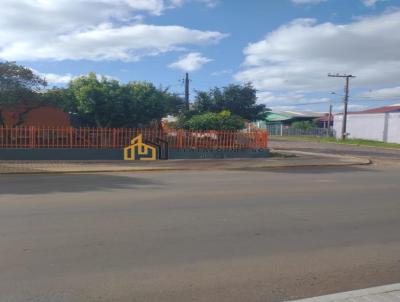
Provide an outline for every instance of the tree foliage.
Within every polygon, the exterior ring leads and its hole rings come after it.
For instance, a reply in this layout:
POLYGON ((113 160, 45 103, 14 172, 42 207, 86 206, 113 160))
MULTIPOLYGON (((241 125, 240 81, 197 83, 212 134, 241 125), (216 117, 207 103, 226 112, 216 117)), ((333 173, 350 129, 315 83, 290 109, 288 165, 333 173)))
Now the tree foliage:
POLYGON ((315 128, 315 124, 313 122, 309 121, 297 121, 292 123, 292 127, 296 129, 303 130, 307 130, 313 128, 315 128))
POLYGON ((5 106, 28 101, 38 101, 38 91, 47 85, 46 81, 34 73, 31 69, 18 65, 14 62, 0 62, 0 105, 5 106))
POLYGON ((67 89, 71 99, 71 111, 77 114, 82 125, 101 127, 142 127, 148 125, 153 122, 160 122, 163 117, 170 113, 173 113, 184 102, 181 98, 164 90, 156 88, 153 84, 146 82, 131 82, 127 84, 122 84, 117 81, 103 77, 100 80, 95 73, 90 74, 76 79, 72 81, 67 89))
POLYGON ((214 88, 207 92, 201 91, 197 92, 193 110, 184 113, 184 101, 178 95, 171 93, 166 89, 158 88, 148 82, 132 82, 123 84, 115 80, 104 77, 100 77, 93 73, 74 79, 64 88, 43 89, 47 85, 46 81, 36 74, 30 69, 11 62, 0 62, 0 108, 6 106, 22 103, 29 106, 36 107, 41 104, 59 107, 70 113, 75 126, 106 127, 144 127, 159 121, 168 114, 182 116, 178 123, 181 127, 194 130, 232 130, 244 128, 244 120, 255 120, 260 118, 265 110, 265 106, 257 104, 256 90, 249 84, 245 85, 232 85, 222 88, 214 88))
POLYGON ((245 123, 243 119, 237 115, 233 115, 228 111, 226 110, 219 113, 208 112, 192 116, 192 117, 185 121, 181 121, 179 127, 190 130, 236 130, 245 128, 245 123))
POLYGON ((263 114, 266 110, 265 105, 255 103, 257 102, 256 89, 251 84, 239 85, 230 84, 229 86, 221 88, 216 87, 207 92, 203 91, 198 91, 195 101, 194 108, 197 113, 213 112, 216 113, 226 110, 230 111, 234 115, 239 116, 246 120, 252 121, 253 120, 261 119, 263 114))

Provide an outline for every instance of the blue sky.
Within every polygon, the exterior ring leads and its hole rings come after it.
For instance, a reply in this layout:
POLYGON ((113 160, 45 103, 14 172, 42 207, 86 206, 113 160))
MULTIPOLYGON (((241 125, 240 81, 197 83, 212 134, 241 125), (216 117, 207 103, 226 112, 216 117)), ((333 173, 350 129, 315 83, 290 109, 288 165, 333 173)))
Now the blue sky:
POLYGON ((52 85, 63 85, 72 78, 92 71, 118 79, 123 82, 144 80, 168 87, 173 91, 181 93, 184 87, 180 82, 186 71, 190 72, 192 92, 233 83, 253 82, 259 92, 259 101, 275 109, 325 111, 331 101, 338 111, 344 84, 342 80, 327 78, 328 72, 351 73, 358 77, 352 81, 352 111, 389 104, 400 103, 400 0, 120 0, 20 0, 3 0, 0 16, 0 59, 16 61, 46 76, 52 85))

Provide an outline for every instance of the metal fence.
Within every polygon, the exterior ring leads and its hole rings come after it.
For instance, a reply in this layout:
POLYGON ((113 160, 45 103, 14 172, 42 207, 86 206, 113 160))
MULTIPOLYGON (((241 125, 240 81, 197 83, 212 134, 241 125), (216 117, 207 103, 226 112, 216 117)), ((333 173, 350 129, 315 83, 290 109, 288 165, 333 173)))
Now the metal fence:
POLYGON ((37 127, 0 127, 0 148, 122 148, 128 146, 133 138, 140 134, 142 135, 144 141, 156 141, 160 139, 166 141, 170 148, 177 149, 266 149, 268 146, 268 135, 266 131, 190 131, 170 129, 164 130, 155 129, 87 128, 37 127))
POLYGON ((327 137, 334 137, 335 133, 333 129, 330 130, 326 128, 318 128, 300 129, 292 127, 281 125, 268 125, 267 124, 266 129, 271 136, 304 136, 327 137))

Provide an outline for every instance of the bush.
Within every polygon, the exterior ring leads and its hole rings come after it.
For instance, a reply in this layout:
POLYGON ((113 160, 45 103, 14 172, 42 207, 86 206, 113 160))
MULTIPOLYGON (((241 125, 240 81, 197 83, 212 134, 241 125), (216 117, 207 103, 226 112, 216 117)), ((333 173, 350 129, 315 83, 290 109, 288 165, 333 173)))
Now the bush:
POLYGON ((190 119, 181 121, 178 123, 178 127, 190 130, 236 130, 245 128, 245 123, 243 119, 239 116, 233 115, 228 111, 224 111, 217 113, 209 112, 197 115, 192 116, 190 119))
POLYGON ((306 130, 313 128, 315 128, 315 124, 310 121, 300 121, 292 123, 292 127, 295 129, 306 130))
POLYGON ((199 113, 204 113, 211 112, 216 113, 224 111, 228 111, 249 121, 259 120, 264 118, 264 114, 266 110, 265 104, 257 104, 257 91, 250 83, 243 85, 236 85, 232 84, 222 88, 217 87, 207 91, 197 91, 197 93, 194 105, 195 110, 199 113))

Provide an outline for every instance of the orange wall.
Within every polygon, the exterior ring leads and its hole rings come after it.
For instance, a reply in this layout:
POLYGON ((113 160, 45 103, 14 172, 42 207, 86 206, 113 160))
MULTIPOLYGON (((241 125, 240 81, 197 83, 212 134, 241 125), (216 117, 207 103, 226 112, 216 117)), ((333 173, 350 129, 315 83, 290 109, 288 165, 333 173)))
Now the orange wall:
POLYGON ((22 121, 19 120, 21 112, 27 111, 28 107, 24 106, 19 106, 15 108, 8 108, 2 110, 2 118, 5 125, 10 127, 17 126, 38 126, 61 127, 70 127, 70 122, 69 115, 58 108, 54 107, 46 106, 40 107, 33 109, 22 115, 22 121))

